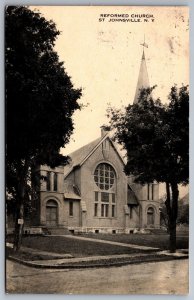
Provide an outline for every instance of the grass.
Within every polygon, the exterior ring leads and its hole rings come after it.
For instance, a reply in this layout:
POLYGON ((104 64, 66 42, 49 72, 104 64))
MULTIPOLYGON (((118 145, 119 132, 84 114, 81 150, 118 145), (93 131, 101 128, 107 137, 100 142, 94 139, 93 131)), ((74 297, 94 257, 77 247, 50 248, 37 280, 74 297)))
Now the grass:
POLYGON ((62 254, 69 253, 75 257, 95 256, 102 255, 127 254, 144 252, 146 251, 141 251, 137 249, 128 248, 115 245, 104 244, 96 242, 80 240, 76 240, 58 236, 59 237, 53 236, 33 236, 29 237, 24 237, 22 244, 23 246, 41 250, 44 251, 58 253, 62 254))
MULTIPOLYGON (((13 255, 16 257, 26 260, 36 260, 53 259, 52 255, 49 257, 48 252, 59 254, 64 254, 68 253, 75 257, 79 257, 113 255, 138 253, 141 254, 149 252, 149 255, 154 255, 153 251, 145 251, 138 249, 129 248, 116 245, 112 245, 89 241, 79 240, 75 239, 75 240, 60 236, 24 236, 22 242, 22 246, 28 247, 33 249, 37 249, 41 251, 46 251, 47 253, 27 253, 22 251, 22 248, 19 253, 13 253, 12 249, 7 249, 7 255, 13 255)), ((122 234, 118 235, 110 234, 88 234, 83 236, 93 238, 124 243, 148 246, 158 248, 162 250, 167 250, 168 246, 169 236, 166 234, 154 235, 156 234, 144 234, 130 235, 122 234)), ((186 235, 184 236, 177 236, 177 249, 188 249, 188 236, 186 235)), ((11 241, 10 239, 7 240, 11 241)))
MULTIPOLYGON (((85 235, 81 235, 92 238, 118 242, 129 244, 141 245, 146 246, 152 247, 159 248, 162 250, 168 250, 169 240, 169 235, 167 234, 162 234, 158 235, 154 234, 132 234, 128 235, 124 234, 120 234, 116 235, 112 234, 89 234, 85 235)), ((177 235, 177 249, 187 249, 188 247, 189 239, 188 235, 177 235)))
POLYGON ((44 260, 48 260, 53 259, 53 257, 48 255, 36 254, 28 252, 24 252, 21 250, 18 252, 14 252, 13 249, 7 248, 6 251, 6 255, 7 257, 11 256, 17 258, 27 261, 44 260))

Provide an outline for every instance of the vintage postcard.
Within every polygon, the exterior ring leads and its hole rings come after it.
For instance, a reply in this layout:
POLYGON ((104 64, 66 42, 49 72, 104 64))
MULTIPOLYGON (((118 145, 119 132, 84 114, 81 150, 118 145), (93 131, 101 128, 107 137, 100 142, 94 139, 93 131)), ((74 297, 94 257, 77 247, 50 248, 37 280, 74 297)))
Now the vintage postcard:
POLYGON ((189 8, 184 6, 29 6, 7 6, 5 11, 6 141, 6 294, 88 294, 93 295, 114 294, 165 294, 186 295, 189 291, 189 249, 189 137, 189 8))

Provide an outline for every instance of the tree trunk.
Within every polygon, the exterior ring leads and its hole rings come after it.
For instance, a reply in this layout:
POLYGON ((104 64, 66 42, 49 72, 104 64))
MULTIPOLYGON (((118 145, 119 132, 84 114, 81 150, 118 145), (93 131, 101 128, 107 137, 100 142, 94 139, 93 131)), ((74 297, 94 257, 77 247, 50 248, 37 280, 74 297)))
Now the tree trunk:
POLYGON ((169 250, 171 253, 175 253, 176 251, 176 220, 172 219, 171 221, 170 219, 169 230, 170 237, 169 242, 169 250))
POLYGON ((24 224, 22 222, 23 219, 24 221, 24 205, 22 199, 21 201, 18 205, 17 211, 16 213, 15 228, 14 245, 14 251, 18 251, 20 249, 22 241, 23 228, 24 224), (20 221, 21 224, 19 224, 19 219, 20 221))
POLYGON ((167 198, 165 202, 167 210, 168 218, 168 224, 170 237, 169 240, 169 249, 171 253, 177 252, 176 251, 176 225, 178 210, 178 196, 179 194, 178 187, 177 183, 168 183, 167 181, 166 186, 167 198), (170 191, 170 187, 171 189, 171 194, 170 191))
POLYGON ((24 223, 24 203, 26 191, 27 179, 28 174, 29 162, 26 160, 25 160, 23 165, 19 168, 18 173, 18 192, 17 207, 15 225, 14 245, 14 250, 18 252, 20 248, 22 243, 22 239, 24 223))
POLYGON ((167 227, 168 227, 167 231, 169 234, 170 230, 170 218, 171 210, 170 205, 171 201, 170 192, 170 185, 167 181, 166 183, 166 195, 167 195, 165 203, 166 207, 167 215, 167 227))

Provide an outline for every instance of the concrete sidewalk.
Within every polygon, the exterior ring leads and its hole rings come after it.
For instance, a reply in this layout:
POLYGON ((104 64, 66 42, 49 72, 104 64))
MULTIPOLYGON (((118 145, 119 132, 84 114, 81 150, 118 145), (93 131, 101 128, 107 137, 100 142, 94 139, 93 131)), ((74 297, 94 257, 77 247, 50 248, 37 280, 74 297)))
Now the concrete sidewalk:
POLYGON ((115 255, 97 256, 81 257, 65 259, 47 260, 48 261, 38 260, 34 261, 35 263, 40 264, 46 265, 51 263, 52 264, 57 265, 73 263, 87 262, 105 260, 115 259, 124 258, 130 258, 142 256, 147 256, 147 254, 143 254, 145 253, 141 254, 125 254, 115 255))
POLYGON ((188 254, 185 250, 180 250, 175 253, 170 253, 167 251, 161 251, 150 253, 142 253, 114 255, 104 256, 92 256, 88 257, 70 258, 55 259, 47 260, 41 260, 27 261, 11 256, 7 258, 21 264, 36 268, 43 268, 64 269, 87 268, 109 267, 114 266, 119 266, 131 264, 135 264, 152 262, 161 261, 166 261, 176 259, 184 259, 188 258, 188 254))

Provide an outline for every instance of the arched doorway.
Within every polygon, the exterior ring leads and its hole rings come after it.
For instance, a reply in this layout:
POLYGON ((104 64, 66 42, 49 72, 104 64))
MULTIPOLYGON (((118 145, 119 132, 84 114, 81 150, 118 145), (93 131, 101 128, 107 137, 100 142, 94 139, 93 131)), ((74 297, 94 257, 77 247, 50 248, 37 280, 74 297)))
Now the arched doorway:
POLYGON ((154 208, 153 207, 149 207, 147 211, 147 225, 154 225, 154 208))
POLYGON ((46 204, 46 225, 49 226, 57 226, 58 222, 58 205, 56 201, 54 200, 48 200, 46 204))

